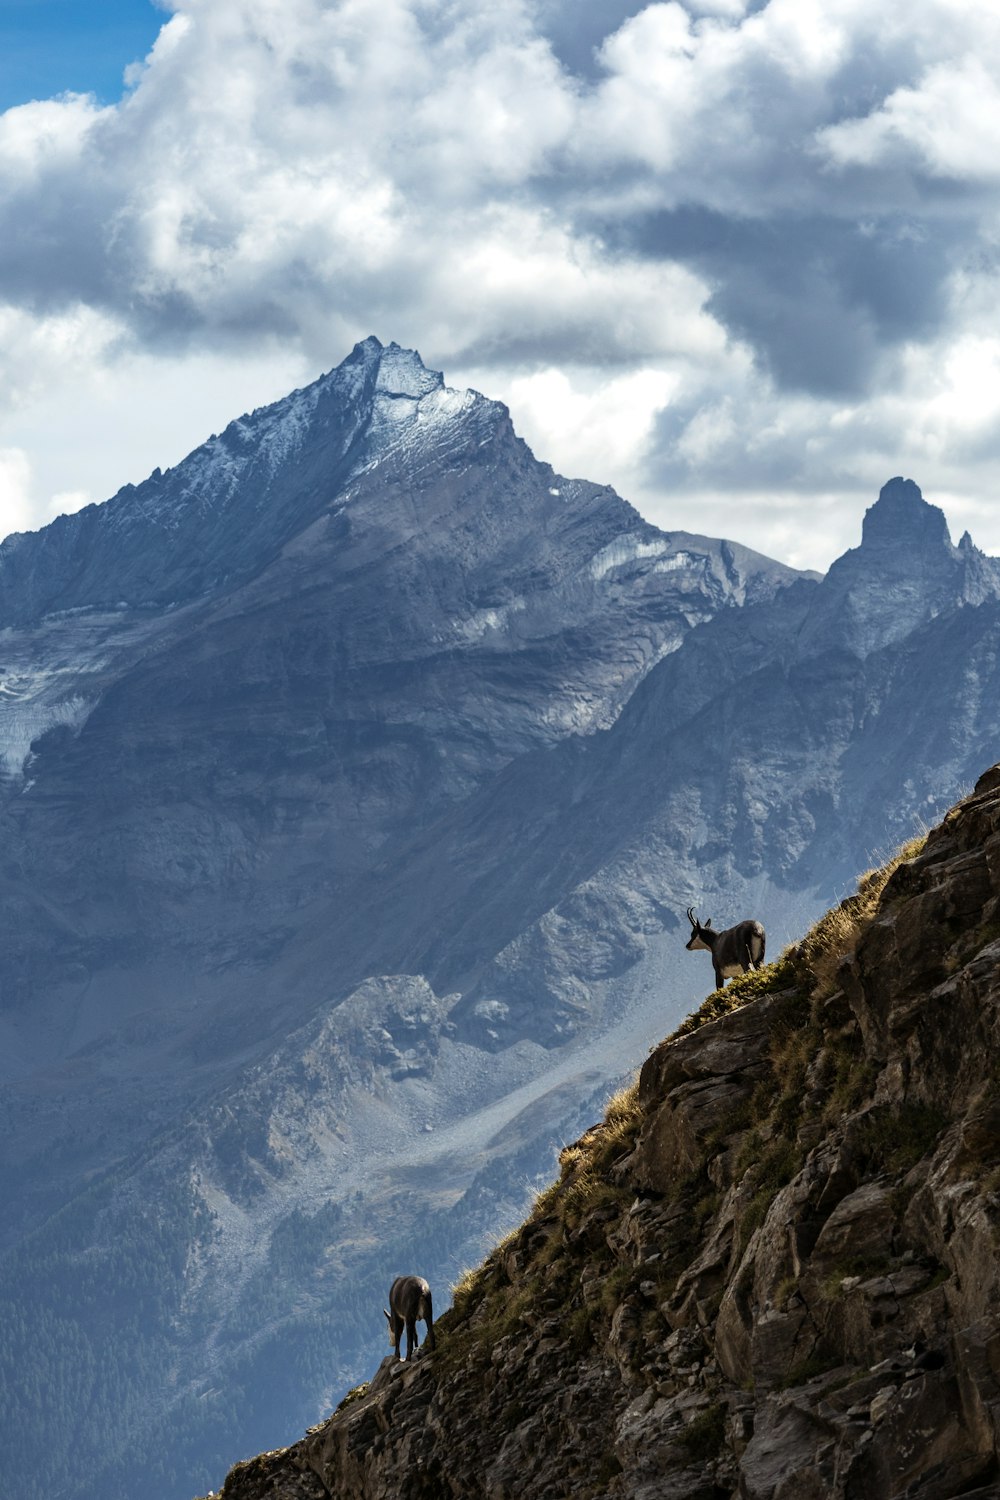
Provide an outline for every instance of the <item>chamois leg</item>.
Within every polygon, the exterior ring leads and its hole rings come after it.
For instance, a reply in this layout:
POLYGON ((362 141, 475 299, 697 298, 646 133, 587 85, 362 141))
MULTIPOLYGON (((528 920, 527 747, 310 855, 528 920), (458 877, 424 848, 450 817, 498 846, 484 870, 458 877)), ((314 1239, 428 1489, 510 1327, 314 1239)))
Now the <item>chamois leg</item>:
POLYGON ((425 1343, 430 1350, 434 1351, 436 1347, 436 1342, 433 1325, 433 1314, 430 1296, 428 1295, 425 1302, 426 1310, 425 1325, 426 1323, 427 1332, 425 1343))
POLYGON ((403 1334, 404 1323, 401 1316, 393 1313, 393 1331, 395 1342, 395 1357, 397 1361, 401 1359, 401 1342, 403 1334))
POLYGON ((414 1349, 418 1346, 416 1327, 416 1318, 408 1316, 406 1320, 407 1347, 406 1358, 408 1362, 412 1357, 414 1349))

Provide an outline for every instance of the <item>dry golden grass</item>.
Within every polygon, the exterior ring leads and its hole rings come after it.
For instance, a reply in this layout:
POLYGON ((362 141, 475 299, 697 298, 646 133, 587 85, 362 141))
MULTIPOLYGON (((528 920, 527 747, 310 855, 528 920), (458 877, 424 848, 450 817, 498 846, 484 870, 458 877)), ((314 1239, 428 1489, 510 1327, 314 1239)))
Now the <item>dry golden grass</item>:
MULTIPOLYGON (((801 1154, 795 1140, 806 1076, 824 1039, 816 1005, 834 991, 838 968, 877 913, 887 882, 900 865, 922 852, 924 835, 906 842, 884 866, 861 875, 856 893, 825 914, 797 945, 790 947, 774 962, 740 977, 712 995, 678 1028, 677 1037, 767 994, 773 997, 769 1012, 773 1082, 741 1106, 742 1114, 728 1123, 726 1134, 747 1130, 748 1157, 741 1170, 752 1169, 756 1191, 741 1216, 740 1233, 745 1241, 766 1212, 779 1189, 799 1169, 801 1154), (750 1126, 767 1124, 769 1144, 750 1126)), ((608 1099, 604 1120, 560 1152, 560 1177, 538 1195, 524 1225, 510 1232, 493 1248, 480 1266, 464 1271, 452 1287, 455 1312, 461 1323, 476 1315, 467 1335, 484 1348, 516 1327, 523 1311, 544 1286, 547 1297, 553 1295, 552 1269, 598 1209, 630 1198, 614 1168, 634 1147, 643 1121, 637 1078, 608 1099), (518 1251, 513 1284, 508 1274, 510 1251, 518 1251)), ((831 1053, 828 1069, 831 1107, 845 1108, 866 1079, 861 1058, 831 1053)), ((599 1238, 584 1249, 591 1258, 608 1255, 599 1238)), ((712 1210, 715 1194, 703 1199, 706 1213, 712 1210)), ((607 1296, 616 1295, 616 1285, 609 1274, 607 1296)), ((581 1318, 591 1318, 586 1308, 578 1310, 581 1318)), ((694 1204, 692 1214, 697 1218, 702 1205, 694 1204)))
POLYGON ((506 1254, 515 1247, 526 1229, 554 1221, 549 1244, 533 1252, 537 1270, 546 1264, 564 1229, 577 1226, 591 1209, 621 1197, 623 1190, 608 1181, 607 1167, 632 1149, 641 1121, 637 1079, 616 1092, 608 1101, 604 1120, 560 1153, 560 1177, 537 1195, 525 1225, 515 1228, 494 1246, 480 1266, 464 1270, 451 1287, 454 1308, 459 1317, 464 1317, 486 1297, 498 1294, 506 1300, 506 1275, 502 1267, 506 1254))
POLYGON ((485 1262, 475 1267, 466 1267, 451 1286, 452 1302, 457 1314, 461 1317, 468 1309, 470 1304, 477 1299, 477 1294, 482 1291, 488 1278, 487 1264, 485 1262))
POLYGON ((799 982, 791 957, 795 950, 790 948, 772 962, 735 978, 724 987, 709 994, 697 1011, 691 1013, 672 1034, 670 1040, 686 1035, 706 1024, 742 1008, 761 995, 794 986, 799 982))
POLYGON ((641 1119, 641 1107, 639 1101, 639 1084, 637 1076, 632 1083, 616 1092, 608 1101, 603 1124, 595 1139, 595 1160, 598 1165, 603 1166, 629 1149, 634 1142, 641 1119))
POLYGON ((795 949, 795 960, 808 970, 813 980, 813 997, 818 1000, 831 994, 836 987, 836 972, 843 959, 854 952, 862 933, 874 918, 885 887, 893 873, 904 863, 916 857, 923 850, 927 834, 921 834, 903 844, 884 866, 866 871, 860 876, 856 893, 828 911, 815 925, 795 949))
POLYGON ((515 1247, 521 1236, 523 1226, 518 1225, 499 1239, 478 1266, 464 1268, 450 1287, 453 1306, 457 1315, 461 1317, 468 1313, 486 1294, 491 1286, 507 1281, 503 1268, 504 1260, 508 1252, 515 1247))
POLYGON ((638 1107, 639 1082, 637 1077, 628 1085, 619 1090, 609 1099, 606 1107, 604 1124, 606 1128, 620 1126, 625 1123, 631 1124, 634 1120, 638 1107))

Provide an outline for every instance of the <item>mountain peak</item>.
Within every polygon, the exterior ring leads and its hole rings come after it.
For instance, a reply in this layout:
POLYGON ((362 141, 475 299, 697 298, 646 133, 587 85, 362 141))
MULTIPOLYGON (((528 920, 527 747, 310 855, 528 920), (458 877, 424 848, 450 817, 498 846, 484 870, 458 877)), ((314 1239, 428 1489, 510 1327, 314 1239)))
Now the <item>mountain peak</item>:
POLYGON ((426 368, 417 350, 405 349, 394 342, 382 348, 376 385, 377 391, 390 396, 404 396, 418 399, 434 391, 444 389, 443 373, 426 368))
POLYGON ((375 391, 388 396, 402 396, 417 399, 444 388, 443 373, 426 367, 418 351, 401 347, 395 340, 384 346, 376 335, 370 335, 356 344, 347 358, 316 384, 331 383, 339 389, 345 381, 356 380, 359 373, 375 370, 375 391))
POLYGON ((866 512, 863 524, 862 547, 898 547, 901 543, 922 547, 951 546, 951 540, 945 516, 941 510, 925 501, 917 484, 898 475, 882 486, 878 500, 866 512))
POLYGON ((896 475, 883 486, 877 500, 865 513, 861 545, 846 552, 832 564, 818 595, 802 642, 814 644, 820 637, 830 645, 837 643, 863 657, 899 639, 930 619, 965 604, 976 604, 1000 597, 1000 567, 966 539, 960 547, 953 546, 942 509, 925 501, 916 482, 896 475))

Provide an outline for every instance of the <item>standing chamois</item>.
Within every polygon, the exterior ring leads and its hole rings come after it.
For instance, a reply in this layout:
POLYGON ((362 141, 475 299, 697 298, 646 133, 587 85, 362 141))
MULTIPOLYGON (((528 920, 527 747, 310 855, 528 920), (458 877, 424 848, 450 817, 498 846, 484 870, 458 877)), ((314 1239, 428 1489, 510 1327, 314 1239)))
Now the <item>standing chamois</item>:
POLYGON ((730 928, 716 933, 711 926, 711 919, 701 925, 697 920, 692 907, 686 911, 692 928, 691 936, 685 947, 689 951, 704 949, 711 953, 717 988, 723 988, 725 980, 762 966, 765 955, 766 937, 764 927, 757 920, 745 920, 730 928))
POLYGON ((436 1348, 433 1324, 432 1295, 429 1284, 421 1276, 409 1275, 396 1278, 391 1286, 389 1296, 389 1310, 383 1309, 388 1323, 388 1341, 394 1345, 396 1358, 400 1359, 400 1346, 405 1325, 407 1340, 406 1361, 410 1360, 417 1345, 416 1324, 418 1320, 424 1321, 427 1329, 426 1343, 432 1351, 436 1348))

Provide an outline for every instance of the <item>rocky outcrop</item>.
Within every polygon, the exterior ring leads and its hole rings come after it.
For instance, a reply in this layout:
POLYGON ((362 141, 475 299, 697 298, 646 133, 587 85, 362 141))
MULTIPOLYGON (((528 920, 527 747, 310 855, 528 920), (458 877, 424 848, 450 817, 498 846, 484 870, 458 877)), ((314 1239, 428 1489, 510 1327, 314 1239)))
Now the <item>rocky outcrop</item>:
POLYGON ((681 1032, 652 1051, 634 1088, 613 1100, 605 1121, 563 1152, 561 1179, 541 1196, 530 1218, 456 1288, 454 1308, 438 1321, 438 1351, 403 1366, 384 1360, 370 1384, 351 1393, 332 1416, 293 1447, 236 1466, 220 1493, 227 1500, 380 1500, 623 1497, 638 1500, 939 1500, 997 1495, 1000 1464, 1000 765, 926 837, 832 912, 778 962, 714 995, 681 1032))
POLYGON ((926 503, 914 481, 897 476, 882 487, 877 503, 868 509, 864 518, 861 544, 836 560, 825 579, 822 595, 813 607, 804 632, 804 641, 814 647, 840 646, 863 658, 898 642, 958 603, 976 605, 1000 598, 1000 570, 995 559, 987 557, 974 546, 967 532, 958 547, 952 544, 944 514, 938 507, 926 503))

